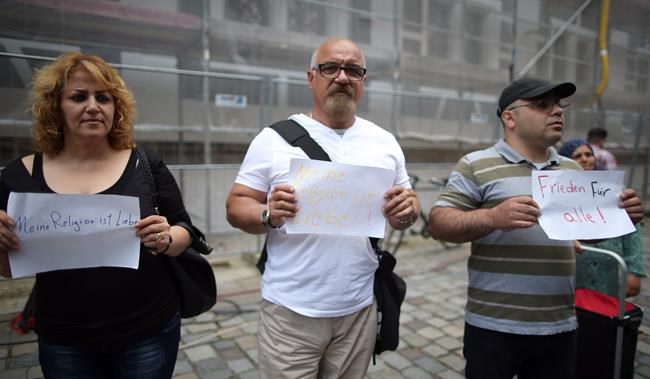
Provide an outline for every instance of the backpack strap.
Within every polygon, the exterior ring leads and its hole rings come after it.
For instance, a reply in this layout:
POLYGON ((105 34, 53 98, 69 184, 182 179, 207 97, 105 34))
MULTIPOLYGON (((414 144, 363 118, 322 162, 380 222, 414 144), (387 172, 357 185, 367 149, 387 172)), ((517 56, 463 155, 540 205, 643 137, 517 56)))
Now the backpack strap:
POLYGON ((273 129, 291 145, 295 147, 299 147, 307 154, 310 159, 325 161, 331 161, 328 155, 316 141, 312 138, 304 127, 295 121, 290 119, 277 122, 269 126, 269 128, 273 129))

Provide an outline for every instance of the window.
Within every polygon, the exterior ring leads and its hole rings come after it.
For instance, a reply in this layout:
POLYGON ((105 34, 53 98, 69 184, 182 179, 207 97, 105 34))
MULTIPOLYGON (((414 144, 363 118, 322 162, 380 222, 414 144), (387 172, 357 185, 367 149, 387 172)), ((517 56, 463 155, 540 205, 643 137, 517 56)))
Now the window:
POLYGON ((648 91, 648 79, 650 74, 649 63, 649 59, 639 58, 637 62, 637 73, 636 88, 636 92, 640 94, 646 94, 648 91))
POLYGON ((408 0, 403 2, 403 16, 404 20, 408 22, 420 24, 422 16, 422 0, 408 0))
POLYGON ((466 8, 464 15, 464 29, 467 34, 464 41, 464 55, 467 62, 475 64, 480 64, 482 61, 482 43, 477 38, 482 35, 483 27, 483 17, 477 10, 471 10, 466 8))
POLYGON ((225 16, 227 20, 239 21, 240 22, 252 24, 256 24, 268 26, 269 22, 269 14, 268 10, 269 2, 265 0, 227 0, 225 6, 225 16))
POLYGON ((428 24, 434 28, 429 30, 427 43, 428 53, 429 56, 435 57, 443 59, 447 59, 449 54, 450 36, 449 30, 450 30, 452 6, 448 1, 438 0, 431 0, 429 4, 428 13, 428 24))
POLYGON ((428 15, 429 24, 438 28, 449 30, 451 21, 452 5, 448 1, 438 0, 431 0, 429 4, 428 15))
POLYGON ((323 6, 303 2, 296 0, 289 0, 288 5, 288 26, 289 30, 304 33, 318 35, 323 35, 325 30, 325 10, 323 6))
MULTIPOLYGON (((372 20, 366 15, 357 13, 353 13, 351 19, 351 32, 352 40, 360 43, 371 44, 371 37, 372 20)), ((356 9, 369 12, 371 10, 370 5, 370 0, 352 0, 352 7, 356 9)))

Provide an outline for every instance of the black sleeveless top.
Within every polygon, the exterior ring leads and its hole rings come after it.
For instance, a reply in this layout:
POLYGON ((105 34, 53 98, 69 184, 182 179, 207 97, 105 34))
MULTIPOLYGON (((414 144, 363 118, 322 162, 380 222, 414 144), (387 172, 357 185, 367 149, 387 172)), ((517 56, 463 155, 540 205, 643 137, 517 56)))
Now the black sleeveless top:
MULTIPOLYGON (((69 345, 106 344, 117 347, 156 335, 179 310, 179 301, 165 257, 152 255, 141 245, 138 269, 107 267, 61 270, 36 274, 36 332, 49 342, 69 345)), ((31 176, 20 159, 11 162, 2 172, 0 178, 0 208, 6 211, 9 192, 25 192, 54 193, 44 180, 41 154, 35 153, 34 164, 31 176)), ((161 214, 167 217, 170 226, 181 221, 192 223, 184 207, 180 191, 174 178, 161 160, 153 152, 147 151, 158 189, 158 204, 161 214)), ((122 175, 112 186, 101 193, 117 195, 134 196, 140 199, 141 219, 154 214, 151 189, 142 172, 137 167, 137 158, 134 150, 122 175)))

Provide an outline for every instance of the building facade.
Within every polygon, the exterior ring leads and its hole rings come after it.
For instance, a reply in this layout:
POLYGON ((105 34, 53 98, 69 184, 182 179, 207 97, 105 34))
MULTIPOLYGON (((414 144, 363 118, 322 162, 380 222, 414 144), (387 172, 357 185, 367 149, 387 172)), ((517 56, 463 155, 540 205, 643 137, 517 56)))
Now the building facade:
POLYGON ((584 137, 589 128, 602 125, 610 131, 610 146, 630 161, 632 150, 644 155, 648 145, 643 126, 648 124, 647 106, 650 102, 650 2, 643 0, 613 1, 607 14, 608 85, 598 102, 594 94, 602 77, 599 44, 602 0, 154 0, 1 0, 0 5, 0 139, 0 165, 31 149, 29 138, 30 115, 26 112, 27 89, 34 69, 65 51, 75 50, 99 55, 117 67, 135 94, 139 115, 136 130, 138 140, 158 150, 169 164, 239 163, 252 137, 265 125, 309 108, 311 100, 305 76, 313 50, 327 37, 340 36, 357 41, 366 54, 369 80, 360 113, 397 135, 411 162, 453 161, 465 151, 491 144, 502 132, 495 113, 497 96, 510 79, 524 73, 554 81, 573 81, 579 87, 567 117, 567 137, 584 137), (536 56, 555 37, 543 55, 536 56))

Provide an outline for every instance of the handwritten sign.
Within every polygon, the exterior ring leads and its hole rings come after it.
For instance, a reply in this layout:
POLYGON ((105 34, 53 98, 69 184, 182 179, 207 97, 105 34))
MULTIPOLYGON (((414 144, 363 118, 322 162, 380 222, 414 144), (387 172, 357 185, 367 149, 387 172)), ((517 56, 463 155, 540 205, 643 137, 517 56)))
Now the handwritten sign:
POLYGON ((625 210, 618 207, 619 195, 623 189, 623 179, 624 173, 620 171, 533 171, 532 180, 532 190, 533 198, 541 208, 541 215, 538 220, 541 227, 551 239, 560 240, 589 239, 611 238, 633 232, 635 229, 625 210))
POLYGON ((140 239, 135 236, 134 223, 140 219, 139 198, 114 195, 69 195, 26 193, 10 193, 7 212, 17 222, 14 231, 20 240, 21 250, 8 255, 13 277, 21 277, 54 270, 105 266, 138 268, 139 261, 140 239))
POLYGON ((290 165, 290 183, 296 190, 299 210, 293 219, 287 220, 286 229, 289 234, 296 233, 333 234, 367 236, 383 238, 385 227, 385 219, 381 210, 385 202, 383 195, 393 184, 396 172, 387 169, 341 164, 323 161, 298 159, 292 159, 290 165))

